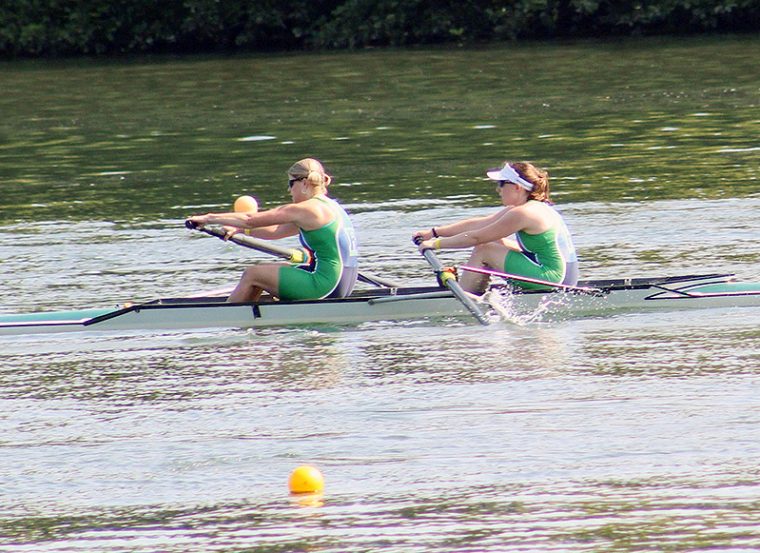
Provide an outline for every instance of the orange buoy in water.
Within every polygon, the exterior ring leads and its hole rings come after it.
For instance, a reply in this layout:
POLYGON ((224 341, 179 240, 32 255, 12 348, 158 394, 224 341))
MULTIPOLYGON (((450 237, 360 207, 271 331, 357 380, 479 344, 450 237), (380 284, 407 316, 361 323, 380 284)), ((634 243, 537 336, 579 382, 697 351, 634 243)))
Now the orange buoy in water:
POLYGON ((233 208, 235 212, 256 212, 258 209, 258 204, 255 198, 247 195, 243 195, 236 199, 234 203, 233 208))
POLYGON ((293 470, 289 478, 289 486, 290 492, 295 494, 306 493, 315 493, 323 491, 324 487, 324 478, 320 471, 315 467, 308 465, 302 465, 293 470))

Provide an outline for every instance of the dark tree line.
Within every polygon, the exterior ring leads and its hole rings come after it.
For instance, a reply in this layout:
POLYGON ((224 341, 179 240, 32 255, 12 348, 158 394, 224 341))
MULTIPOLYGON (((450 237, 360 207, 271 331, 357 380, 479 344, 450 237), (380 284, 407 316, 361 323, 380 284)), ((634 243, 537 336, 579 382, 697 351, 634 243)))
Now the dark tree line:
POLYGON ((501 40, 723 32, 760 32, 760 0, 346 0, 121 0, 117 2, 98 0, 4 0, 0 5, 0 56, 7 58, 33 56, 104 55, 128 53, 171 53, 313 49, 332 49, 452 43, 466 44, 501 40))

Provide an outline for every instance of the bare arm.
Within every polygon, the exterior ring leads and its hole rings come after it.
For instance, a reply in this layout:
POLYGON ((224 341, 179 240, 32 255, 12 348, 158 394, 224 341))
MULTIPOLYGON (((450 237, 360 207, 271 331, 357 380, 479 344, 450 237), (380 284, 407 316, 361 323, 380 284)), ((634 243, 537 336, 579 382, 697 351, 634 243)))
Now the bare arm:
POLYGON ((277 239, 292 236, 298 233, 299 228, 313 229, 318 228, 329 221, 330 212, 320 206, 309 201, 301 203, 285 205, 261 212, 237 212, 211 213, 190 217, 190 220, 199 225, 216 224, 239 229, 250 229, 250 235, 265 239, 277 239))
MULTIPOLYGON (((491 224, 497 220, 510 208, 506 208, 498 211, 490 215, 471 218, 455 222, 448 225, 439 226, 435 226, 435 232, 440 237, 450 237, 464 232, 471 231, 482 228, 491 224)), ((432 228, 428 230, 418 231, 413 235, 426 239, 434 238, 433 237, 432 228)))
POLYGON ((524 228, 527 223, 527 216, 523 208, 514 208, 500 211, 485 224, 471 228, 452 236, 426 240, 419 244, 420 250, 433 248, 438 249, 457 249, 473 247, 479 244, 500 240, 524 228))
POLYGON ((498 220, 504 214, 506 210, 502 209, 490 215, 479 217, 475 217, 439 227, 435 227, 439 236, 444 237, 450 237, 464 232, 473 231, 484 228, 498 220))
POLYGON ((252 229, 248 229, 247 235, 262 239, 271 240, 276 240, 282 238, 284 238, 298 234, 299 229, 295 224, 289 223, 277 225, 272 225, 264 227, 259 227, 252 229))
MULTIPOLYGON (((189 219, 199 225, 217 224, 236 229, 249 229, 249 235, 259 238, 272 240, 292 236, 298 233, 298 228, 294 221, 297 214, 278 208, 260 212, 238 212, 208 213, 204 215, 193 216, 189 219)), ((235 234, 232 229, 228 235, 235 234)))

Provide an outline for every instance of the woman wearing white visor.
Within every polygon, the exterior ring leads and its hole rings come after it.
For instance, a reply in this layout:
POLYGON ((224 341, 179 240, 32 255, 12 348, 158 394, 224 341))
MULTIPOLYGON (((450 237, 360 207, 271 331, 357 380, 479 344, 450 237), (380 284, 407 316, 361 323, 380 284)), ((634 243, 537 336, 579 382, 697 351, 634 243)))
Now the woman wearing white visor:
MULTIPOLYGON (((497 182, 497 189, 504 209, 488 216, 472 218, 418 232, 414 236, 423 240, 419 245, 420 252, 426 249, 450 249, 473 248, 468 265, 555 283, 575 285, 579 276, 576 252, 567 226, 550 201, 548 174, 527 162, 505 162, 503 166, 487 171, 487 176, 497 182)), ((489 276, 469 271, 463 274, 459 282, 466 291, 482 295, 487 286, 489 276)), ((527 288, 544 288, 527 282, 515 281, 517 285, 527 288)))

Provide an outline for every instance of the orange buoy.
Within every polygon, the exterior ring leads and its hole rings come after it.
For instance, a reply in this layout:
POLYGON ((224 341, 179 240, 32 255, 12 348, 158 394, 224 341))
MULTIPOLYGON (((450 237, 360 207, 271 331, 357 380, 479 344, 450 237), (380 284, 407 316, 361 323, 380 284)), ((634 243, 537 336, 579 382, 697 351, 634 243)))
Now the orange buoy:
POLYGON ((320 471, 315 467, 308 465, 302 465, 293 470, 289 478, 289 486, 290 492, 295 494, 308 493, 315 493, 323 491, 324 487, 324 478, 320 471))
POLYGON ((255 198, 251 196, 247 195, 243 195, 236 199, 234 203, 233 208, 235 212, 256 212, 258 209, 258 204, 255 198))

